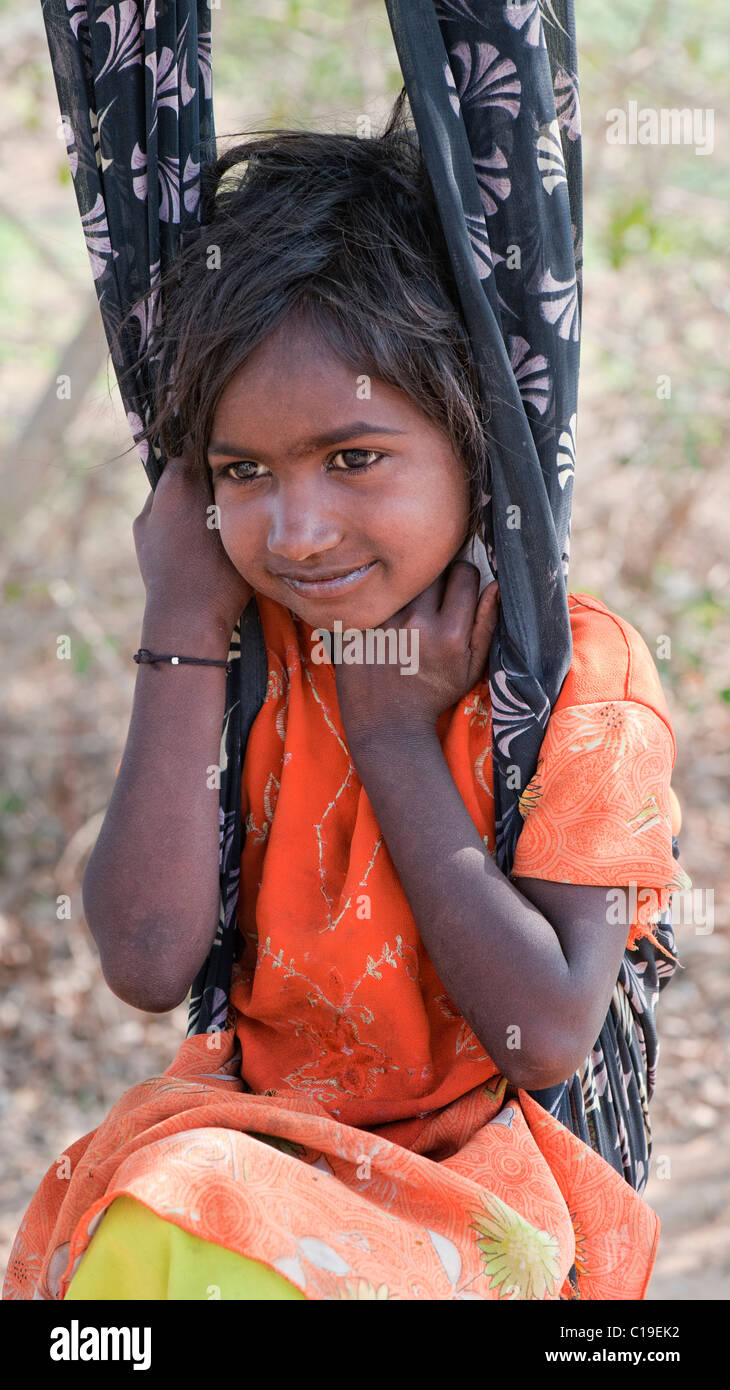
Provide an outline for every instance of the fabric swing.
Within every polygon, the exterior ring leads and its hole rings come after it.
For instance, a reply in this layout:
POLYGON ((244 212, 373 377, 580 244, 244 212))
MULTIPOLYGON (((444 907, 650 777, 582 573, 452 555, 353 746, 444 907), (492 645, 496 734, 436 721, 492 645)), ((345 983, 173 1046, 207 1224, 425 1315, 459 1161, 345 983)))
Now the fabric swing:
MULTIPOLYGON (((450 254, 461 306, 489 406, 490 475, 484 495, 484 532, 489 565, 500 581, 501 613, 489 667, 496 860, 506 875, 518 865, 548 723, 572 664, 571 615, 566 586, 575 449, 581 298, 581 204, 580 123, 572 0, 531 0, 518 4, 477 0, 385 0, 399 61, 450 254)), ((214 156, 209 5, 201 3, 88 5, 44 0, 43 11, 74 182, 105 327, 132 433, 137 441, 150 415, 152 381, 132 367, 153 337, 159 306, 118 335, 123 315, 161 277, 188 235, 197 236, 200 220, 199 164, 214 156)), ((622 1180, 603 1193, 591 1237, 611 1244, 611 1221, 626 1233, 620 1254, 615 1250, 581 1296, 610 1297, 609 1267, 634 1297, 642 1297, 656 1248, 657 1221, 638 1197, 646 1184, 651 1146, 648 1112, 658 1052, 654 1014, 658 995, 676 967, 670 917, 666 910, 657 923, 636 916, 606 1023, 581 1073, 547 1092, 520 1093, 519 1142, 535 1142, 563 1186, 576 1164, 601 1187, 609 1165, 622 1180)), ((244 752, 267 691, 269 666, 262 622, 268 605, 253 598, 232 636, 221 749, 219 924, 211 954, 192 986, 187 1041, 167 1073, 216 1102, 200 1123, 225 1126, 233 1091, 243 1101, 231 992, 232 969, 240 953, 239 883, 245 836, 240 807, 244 752)), ((80 1181, 63 1221, 50 1185, 39 1199, 47 1257, 36 1234, 32 1270, 14 1297, 61 1297, 109 1198, 80 1181)), ((539 1259, 525 1289, 495 1279, 493 1297, 578 1297, 576 1237, 570 1233, 554 1262, 539 1259)), ((293 1110, 287 1125, 285 1102, 268 1128, 262 1106, 257 1131, 290 1163, 293 1153, 326 1151, 324 1117, 293 1110)), ((513 1126, 500 1116, 504 1084, 463 1109, 460 1125, 513 1126)), ((140 455, 152 488, 165 468, 161 448, 140 441, 140 455)), ((331 1293, 342 1273, 333 1257, 321 1264, 324 1296, 359 1296, 331 1293)), ((165 1131, 171 1144, 195 1119, 168 1111, 165 1131)), ((455 1277, 448 1237, 431 1237, 441 1267, 455 1277)), ((545 1174, 536 1209, 522 1213, 523 1226, 552 1198, 545 1174)), ((257 1255, 297 1282, 296 1262, 277 1266, 262 1246, 257 1255)), ((68 1150, 79 1166, 91 1135, 68 1150)), ((488 1241, 504 1216, 495 1198, 488 1241)), ((363 1154, 339 1150, 343 1162, 357 1167, 363 1154)), ((132 1106, 132 1091, 119 1103, 123 1114, 132 1106)), ((687 885, 678 867, 672 886, 687 885)), ((24 1250, 22 1227, 14 1254, 24 1250)))

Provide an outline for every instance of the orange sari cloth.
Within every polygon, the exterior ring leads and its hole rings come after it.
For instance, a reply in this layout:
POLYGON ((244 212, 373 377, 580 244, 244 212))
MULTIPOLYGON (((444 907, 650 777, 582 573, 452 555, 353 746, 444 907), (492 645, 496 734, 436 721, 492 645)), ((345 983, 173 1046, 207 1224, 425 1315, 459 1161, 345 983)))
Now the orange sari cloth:
MULTIPOLYGON (((14 1246, 2 1297, 60 1299, 109 1203, 125 1193, 184 1230, 277 1269, 311 1299, 643 1299, 660 1236, 658 1216, 607 1162, 498 1071, 442 986, 427 955, 367 797, 350 760, 336 699, 334 667, 312 661, 311 628, 280 605, 257 595, 269 658, 268 695, 248 737, 241 802, 246 824, 238 918, 246 947, 234 970, 228 1026, 222 1033, 188 1038, 165 1073, 126 1092, 99 1127, 79 1140, 49 1169, 29 1207, 14 1246)), ((678 806, 669 785, 675 745, 656 669, 639 633, 589 595, 569 596, 574 658, 546 732, 538 768, 522 799, 523 828, 513 874, 639 888, 627 925, 627 944, 652 932, 652 918, 688 880, 671 855, 671 833, 678 828, 678 806)), ((494 846, 489 689, 486 677, 438 721, 442 749, 471 817, 488 849, 494 846)))

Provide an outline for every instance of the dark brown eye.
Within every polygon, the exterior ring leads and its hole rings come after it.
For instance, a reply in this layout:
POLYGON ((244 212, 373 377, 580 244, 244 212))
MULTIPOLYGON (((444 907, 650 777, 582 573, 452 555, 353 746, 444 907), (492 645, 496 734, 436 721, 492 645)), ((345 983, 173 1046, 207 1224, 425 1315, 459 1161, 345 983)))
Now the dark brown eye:
MULTIPOLYGON (((369 470, 384 456, 376 451, 362 448, 352 448, 337 451, 327 462, 331 463, 338 458, 348 456, 368 460, 363 462, 354 462, 343 468, 334 468, 336 472, 359 474, 369 470)), ((220 478, 228 477, 235 481, 244 483, 256 480, 264 475, 255 471, 258 466, 250 461, 237 461, 221 468, 216 476, 220 478)))
POLYGON ((249 462, 239 462, 241 461, 224 466, 220 471, 219 476, 228 476, 234 478, 234 480, 244 482, 253 480, 258 476, 255 472, 251 472, 240 475, 234 474, 231 470, 238 469, 249 469, 254 470, 257 466, 249 462))
POLYGON ((372 468, 375 464, 384 455, 376 453, 378 451, 363 449, 353 448, 338 451, 332 458, 344 457, 347 455, 372 456, 372 461, 353 465, 336 471, 356 472, 360 473, 372 468))

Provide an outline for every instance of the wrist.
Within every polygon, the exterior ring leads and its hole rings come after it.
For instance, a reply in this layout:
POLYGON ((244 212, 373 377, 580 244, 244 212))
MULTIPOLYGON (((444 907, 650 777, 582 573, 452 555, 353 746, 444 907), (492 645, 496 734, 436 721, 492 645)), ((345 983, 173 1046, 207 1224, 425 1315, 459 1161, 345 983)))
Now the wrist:
POLYGON ((350 735, 346 732, 350 752, 359 764, 365 764, 371 761, 381 765, 385 762, 390 766, 396 757, 417 758, 419 750, 436 744, 440 746, 435 724, 428 721, 420 722, 410 722, 404 723, 390 722, 373 729, 358 731, 350 735))
POLYGON ((157 653, 177 654, 212 659, 223 659, 228 656, 231 638, 235 624, 231 624, 222 619, 204 615, 161 613, 145 609, 139 645, 157 653))

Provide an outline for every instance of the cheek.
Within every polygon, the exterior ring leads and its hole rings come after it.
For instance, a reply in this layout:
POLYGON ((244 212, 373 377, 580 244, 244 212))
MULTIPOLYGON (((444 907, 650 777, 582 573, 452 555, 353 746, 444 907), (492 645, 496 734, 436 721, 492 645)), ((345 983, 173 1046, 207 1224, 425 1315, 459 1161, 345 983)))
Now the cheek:
POLYGON ((221 497, 217 498, 219 533, 224 550, 233 559, 252 552, 253 526, 253 519, 251 514, 242 502, 221 497))
POLYGON ((451 477, 439 479, 439 486, 431 489, 426 497, 421 499, 413 511, 404 530, 409 536, 409 547, 411 551, 420 552, 425 563, 443 558, 443 565, 447 564, 451 556, 460 545, 467 530, 470 506, 470 496, 468 483, 465 479, 451 477))

